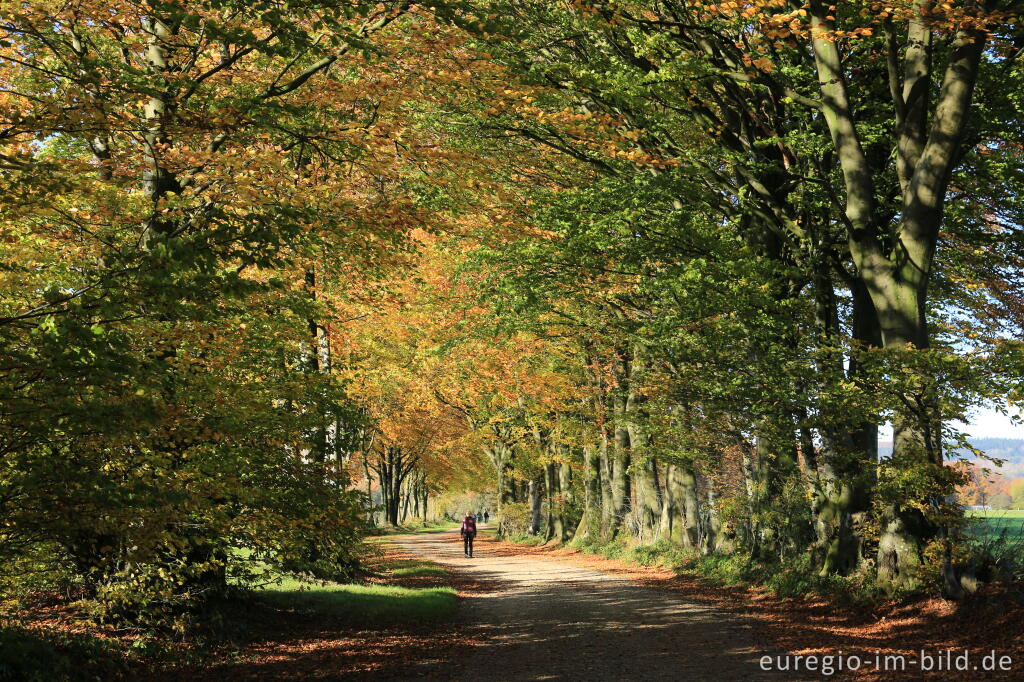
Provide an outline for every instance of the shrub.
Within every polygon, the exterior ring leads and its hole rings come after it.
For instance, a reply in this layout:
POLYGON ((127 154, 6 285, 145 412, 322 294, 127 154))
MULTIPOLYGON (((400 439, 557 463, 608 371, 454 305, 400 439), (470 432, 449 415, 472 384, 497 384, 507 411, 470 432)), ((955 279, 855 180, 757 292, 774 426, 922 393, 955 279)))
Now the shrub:
POLYGON ((10 625, 0 627, 0 682, 52 682, 58 680, 72 681, 122 678, 128 673, 128 664, 123 652, 119 651, 107 640, 81 634, 60 634, 27 629, 10 625))
POLYGON ((503 537, 514 538, 520 536, 526 536, 530 527, 531 513, 529 505, 525 503, 506 503, 500 507, 497 517, 498 521, 498 534, 503 537))

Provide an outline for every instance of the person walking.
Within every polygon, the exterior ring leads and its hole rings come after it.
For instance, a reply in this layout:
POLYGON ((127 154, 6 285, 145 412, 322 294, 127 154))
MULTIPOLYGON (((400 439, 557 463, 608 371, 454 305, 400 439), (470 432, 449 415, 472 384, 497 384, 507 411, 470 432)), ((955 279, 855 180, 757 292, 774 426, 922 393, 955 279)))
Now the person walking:
POLYGON ((460 532, 464 543, 464 551, 466 557, 472 558, 473 554, 473 543, 477 530, 475 517, 471 513, 467 513, 462 523, 460 532))

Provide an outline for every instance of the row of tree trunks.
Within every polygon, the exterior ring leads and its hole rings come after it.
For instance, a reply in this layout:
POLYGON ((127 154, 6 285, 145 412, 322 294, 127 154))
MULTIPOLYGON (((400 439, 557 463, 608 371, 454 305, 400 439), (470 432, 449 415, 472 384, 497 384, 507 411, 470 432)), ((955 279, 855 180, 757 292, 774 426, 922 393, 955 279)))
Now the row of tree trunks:
MULTIPOLYGON (((592 365, 611 367, 612 385, 605 384, 596 371, 590 376, 598 439, 582 447, 578 456, 570 456, 556 427, 530 425, 542 468, 531 481, 513 478, 512 453, 515 447, 502 440, 488 452, 498 472, 499 503, 527 502, 530 533, 544 532, 547 541, 564 542, 573 537, 603 543, 625 534, 647 543, 664 540, 698 552, 727 551, 740 544, 765 560, 786 556, 815 541, 823 573, 847 573, 862 560, 862 544, 855 531, 854 516, 865 508, 870 479, 859 474, 868 469, 865 452, 873 453, 874 426, 841 414, 830 429, 809 430, 806 408, 781 406, 776 412, 763 417, 752 443, 742 433, 724 434, 727 448, 737 456, 740 481, 737 491, 747 507, 739 521, 719 522, 716 483, 702 476, 690 455, 663 455, 665 443, 655 443, 647 428, 649 417, 640 387, 643 367, 637 347, 619 347, 604 361, 592 365), (811 501, 808 512, 790 515, 770 514, 782 496, 791 495, 800 505, 802 484, 811 501), (582 480, 573 488, 571 460, 582 461, 582 480), (579 505, 572 497, 574 489, 583 495, 579 505)), ((822 285, 821 334, 836 334, 834 294, 829 281, 822 285)), ((679 405, 679 427, 685 429, 687 418, 698 418, 699 408, 679 405)), ((858 368, 855 362, 845 371, 840 357, 838 366, 819 370, 846 372, 854 379, 858 368)), ((871 303, 867 296, 855 296, 855 307, 871 303)), ((866 339, 872 332, 868 324, 858 330, 866 339)))
MULTIPOLYGON (((887 39, 867 47, 843 39, 839 2, 812 0, 801 11, 810 20, 809 49, 798 52, 813 68, 816 91, 802 94, 787 92, 792 79, 785 69, 757 75, 758 88, 737 77, 736 35, 717 34, 689 17, 690 3, 655 3, 644 20, 622 21, 614 11, 598 12, 609 21, 589 37, 547 40, 553 63, 564 57, 581 63, 606 65, 608 43, 623 54, 640 55, 627 61, 640 73, 656 73, 658 60, 647 59, 649 45, 658 44, 684 62, 707 62, 707 73, 692 83, 698 96, 677 98, 676 93, 652 91, 634 104, 615 98, 590 98, 591 78, 567 76, 558 86, 572 93, 585 93, 593 106, 618 116, 647 121, 651 112, 669 107, 697 120, 729 154, 734 178, 726 174, 717 185, 757 253, 786 267, 799 266, 807 272, 805 259, 820 259, 828 281, 843 280, 854 301, 856 343, 899 352, 929 349, 928 292, 952 174, 975 142, 971 125, 972 97, 1001 20, 985 15, 1009 3, 963 3, 973 20, 961 21, 951 3, 909 0, 901 5, 904 18, 894 22, 891 11, 876 27, 887 39), (832 145, 806 154, 785 132, 826 128, 832 145), (817 200, 804 202, 792 188, 816 181, 828 188, 829 204, 822 217, 817 200), (888 88, 864 74, 862 58, 885 66, 888 88), (833 184, 832 166, 838 164, 843 182, 833 184), (814 234, 815 222, 829 235, 814 234)), ((877 556, 880 583, 894 589, 914 586, 925 545, 944 531, 925 521, 922 506, 942 504, 943 478, 938 399, 925 376, 910 377, 897 396, 908 407, 895 417, 893 456, 879 463, 876 425, 855 414, 845 421, 836 414, 814 437, 799 433, 799 410, 773 417, 770 431, 787 424, 794 433, 757 433, 760 451, 743 467, 748 503, 753 513, 763 501, 803 486, 809 492, 811 523, 805 524, 816 545, 824 573, 848 573, 862 557, 854 518, 869 508, 884 508, 877 556), (892 479, 906 481, 904 490, 874 486, 875 469, 892 470, 892 479), (801 461, 789 455, 800 442, 801 461)), ((624 369, 617 367, 613 414, 605 436, 599 479, 604 540, 618 533, 631 498, 628 437, 621 432, 624 369)), ((764 525, 744 531, 767 551, 786 540, 764 525)), ((671 155, 680 149, 673 139, 647 141, 653 151, 671 155)), ((848 358, 850 379, 859 376, 855 358, 848 358)), ((609 317, 626 317, 610 308, 609 317)))
POLYGON ((363 475, 368 505, 371 510, 368 514, 368 521, 376 524, 377 512, 372 511, 375 506, 374 483, 378 492, 381 514, 380 522, 395 525, 403 524, 411 517, 420 519, 424 522, 428 521, 430 496, 427 473, 415 467, 416 462, 401 453, 399 449, 390 450, 386 448, 380 452, 364 453, 363 464, 363 475))
MULTIPOLYGON (((685 547, 700 548, 712 534, 707 519, 711 517, 700 500, 697 473, 689 466, 672 464, 663 466, 650 450, 650 437, 644 430, 643 398, 636 390, 643 367, 638 348, 617 348, 613 366, 615 387, 606 387, 599 376, 591 376, 591 388, 604 397, 594 399, 595 413, 608 415, 610 419, 598 427, 599 441, 583 447, 582 515, 571 537, 597 542, 610 541, 625 531, 624 521, 631 516, 636 521, 635 534, 642 541, 668 540, 685 547)), ((570 533, 560 510, 573 500, 561 499, 562 505, 550 502, 549 539, 559 540, 570 533)), ((561 469, 567 476, 555 484, 557 465, 550 463, 545 474, 550 497, 572 494, 568 479, 572 469, 564 464, 561 469)), ((590 364, 597 364, 592 355, 590 364)))
POLYGON ((396 527, 407 516, 409 499, 414 496, 414 489, 407 490, 407 480, 415 469, 418 458, 400 446, 384 444, 378 440, 377 446, 371 453, 367 453, 364 466, 375 475, 380 488, 385 521, 396 527))

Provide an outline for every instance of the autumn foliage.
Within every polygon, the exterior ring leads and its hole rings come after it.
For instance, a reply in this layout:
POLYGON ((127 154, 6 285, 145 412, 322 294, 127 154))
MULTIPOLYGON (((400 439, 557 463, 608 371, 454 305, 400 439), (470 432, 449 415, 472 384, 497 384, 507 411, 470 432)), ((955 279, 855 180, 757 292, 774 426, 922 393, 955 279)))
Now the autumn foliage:
POLYGON ((570 2, 41 2, 0 2, 0 553, 7 589, 58 588, 87 600, 99 620, 185 626, 198 609, 279 571, 336 580, 356 574, 368 526, 435 514, 442 495, 485 491, 506 533, 521 529, 560 542, 663 542, 692 554, 744 556, 750 566, 897 590, 928 589, 963 597, 975 562, 954 491, 979 477, 946 461, 966 440, 950 426, 979 407, 1021 399, 1020 226, 1022 222, 1020 6, 1012 2, 570 2), (878 427, 895 426, 894 454, 878 458, 878 427))

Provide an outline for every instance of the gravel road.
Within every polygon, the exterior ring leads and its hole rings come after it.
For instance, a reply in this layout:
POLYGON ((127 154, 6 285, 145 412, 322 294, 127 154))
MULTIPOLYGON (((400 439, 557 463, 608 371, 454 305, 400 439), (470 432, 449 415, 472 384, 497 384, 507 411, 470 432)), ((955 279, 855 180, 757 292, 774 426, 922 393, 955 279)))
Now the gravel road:
POLYGON ((487 543, 478 543, 475 559, 464 558, 457 531, 393 538, 400 547, 441 563, 471 579, 494 584, 495 588, 466 599, 453 626, 468 632, 479 645, 467 650, 449 670, 451 679, 464 682, 530 680, 780 680, 761 671, 757 660, 768 651, 754 643, 749 623, 687 601, 670 592, 637 584, 627 579, 563 562, 516 556, 489 555, 487 543))

